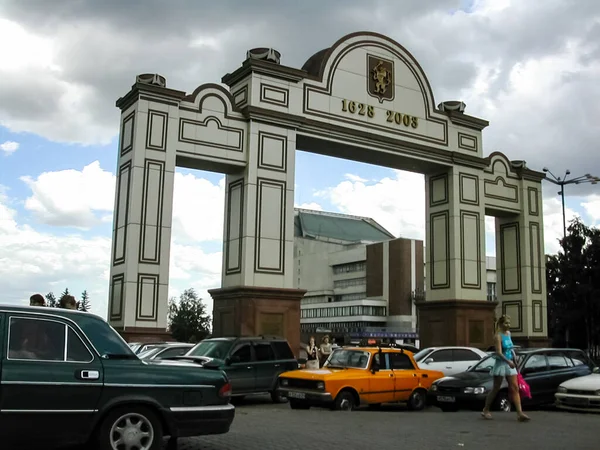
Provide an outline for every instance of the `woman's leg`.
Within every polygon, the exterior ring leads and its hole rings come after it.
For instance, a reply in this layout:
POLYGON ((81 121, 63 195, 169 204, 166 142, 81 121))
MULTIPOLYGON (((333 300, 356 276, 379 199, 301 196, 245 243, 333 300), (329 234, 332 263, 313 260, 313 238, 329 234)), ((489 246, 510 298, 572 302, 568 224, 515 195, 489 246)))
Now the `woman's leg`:
POLYGON ((517 375, 512 375, 507 377, 507 381, 509 385, 509 395, 511 398, 511 400, 516 409, 518 417, 522 417, 527 418, 527 416, 523 413, 522 408, 521 401, 517 379, 517 375))
POLYGON ((504 377, 498 376, 494 376, 494 382, 493 387, 486 398, 485 407, 484 405, 483 414, 488 416, 490 411, 491 406, 495 399, 501 387, 502 382, 504 377))

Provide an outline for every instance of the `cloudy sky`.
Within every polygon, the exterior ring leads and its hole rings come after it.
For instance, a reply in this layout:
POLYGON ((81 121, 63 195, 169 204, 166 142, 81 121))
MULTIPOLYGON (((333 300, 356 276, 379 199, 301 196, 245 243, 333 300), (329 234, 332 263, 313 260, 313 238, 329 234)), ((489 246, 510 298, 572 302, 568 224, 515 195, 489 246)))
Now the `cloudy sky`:
MULTIPOLYGON (((326 0, 275 0, 235 1, 171 0, 0 0, 0 284, 3 294, 2 302, 25 303, 31 293, 69 290, 78 293, 87 288, 96 313, 105 316, 107 295, 119 114, 114 101, 130 89, 136 74, 150 72, 166 75, 169 87, 190 92, 204 82, 219 82, 222 75, 239 67, 248 48, 270 46, 282 52, 282 64, 299 68, 312 55, 348 33, 363 30, 379 32, 397 40, 419 60, 431 82, 436 100, 465 100, 468 113, 491 121, 484 133, 484 154, 502 150, 512 159, 524 159, 534 170, 547 166, 560 176, 568 168, 575 175, 600 175, 600 128, 596 121, 600 116, 600 8, 598 0, 326 0)), ((296 205, 373 217, 397 236, 424 238, 424 184, 422 176, 298 152, 296 205)), ((172 296, 193 286, 207 299, 206 290, 220 285, 223 208, 223 176, 179 169, 175 181, 174 229, 170 283, 172 296)), ((585 185, 567 189, 568 218, 578 214, 591 226, 600 222, 600 191, 597 186, 585 185)), ((556 252, 562 224, 557 187, 544 183, 546 253, 556 252)), ((487 234, 487 254, 494 255, 494 232, 487 234)))

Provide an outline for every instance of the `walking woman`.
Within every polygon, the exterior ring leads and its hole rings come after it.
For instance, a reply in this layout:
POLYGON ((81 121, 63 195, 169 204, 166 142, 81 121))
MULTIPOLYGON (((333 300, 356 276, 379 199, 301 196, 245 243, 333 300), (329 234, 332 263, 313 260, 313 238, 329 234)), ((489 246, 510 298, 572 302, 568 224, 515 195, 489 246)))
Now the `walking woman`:
POLYGON ((503 379, 505 377, 509 385, 509 392, 510 398, 517 411, 517 416, 518 420, 523 422, 531 420, 528 416, 523 413, 517 380, 516 360, 514 351, 514 347, 509 329, 510 329, 510 316, 502 315, 497 321, 495 327, 495 346, 496 352, 495 356, 496 360, 491 372, 494 378, 494 383, 492 391, 487 395, 485 406, 481 414, 486 419, 491 420, 490 408, 501 387, 503 379))
POLYGON ((307 360, 306 369, 319 369, 319 363, 318 359, 319 355, 319 350, 315 342, 314 336, 311 336, 309 340, 309 344, 306 348, 307 354, 307 360))

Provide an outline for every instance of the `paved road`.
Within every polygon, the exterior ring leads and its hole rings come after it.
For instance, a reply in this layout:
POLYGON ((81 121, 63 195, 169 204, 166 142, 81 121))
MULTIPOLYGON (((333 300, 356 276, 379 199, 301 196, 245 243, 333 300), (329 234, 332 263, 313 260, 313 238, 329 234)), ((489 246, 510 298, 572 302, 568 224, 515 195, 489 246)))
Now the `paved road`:
POLYGON ((327 410, 313 409, 306 411, 291 411, 288 405, 272 405, 267 399, 255 398, 237 403, 236 418, 229 433, 225 435, 199 438, 183 439, 179 441, 178 450, 294 450, 299 449, 342 450, 382 450, 404 448, 413 450, 460 449, 482 449, 529 450, 538 448, 546 450, 559 449, 589 449, 598 447, 598 426, 600 419, 599 415, 569 413, 554 411, 534 411, 530 413, 532 421, 528 423, 517 423, 515 414, 496 413, 494 421, 485 421, 475 412, 442 413, 436 407, 420 412, 410 412, 401 407, 390 407, 377 411, 332 412, 327 410))

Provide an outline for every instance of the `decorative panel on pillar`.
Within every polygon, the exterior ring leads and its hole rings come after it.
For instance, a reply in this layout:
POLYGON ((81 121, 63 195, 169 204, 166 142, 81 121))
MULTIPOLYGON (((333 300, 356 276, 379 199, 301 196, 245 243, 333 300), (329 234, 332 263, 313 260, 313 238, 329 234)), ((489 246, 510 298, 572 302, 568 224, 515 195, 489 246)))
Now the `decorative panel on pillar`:
POLYGON ((243 173, 227 176, 224 244, 223 287, 238 286, 260 286, 276 288, 293 288, 292 270, 293 254, 293 203, 295 134, 293 130, 256 123, 249 123, 248 165, 243 173))
POLYGON ((133 100, 123 108, 115 200, 109 294, 108 319, 117 330, 155 329, 164 334, 166 327, 170 243, 171 239, 172 204, 175 163, 175 141, 177 133, 177 110, 170 109, 170 105, 153 101, 149 93, 133 100))

